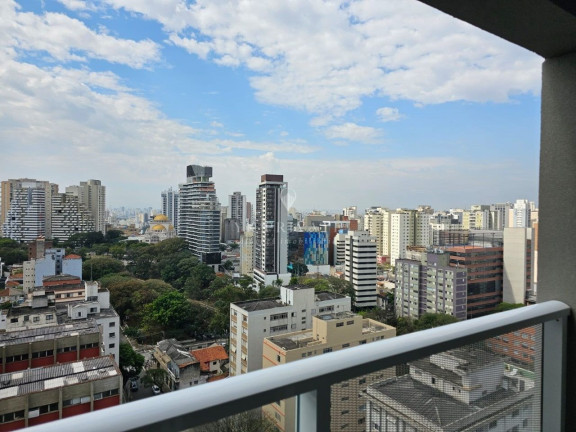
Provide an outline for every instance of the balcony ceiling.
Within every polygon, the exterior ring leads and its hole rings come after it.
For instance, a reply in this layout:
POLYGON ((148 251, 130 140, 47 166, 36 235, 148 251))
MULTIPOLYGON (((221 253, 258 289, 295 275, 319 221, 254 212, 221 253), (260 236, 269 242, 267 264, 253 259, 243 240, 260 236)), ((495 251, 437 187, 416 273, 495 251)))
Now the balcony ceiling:
POLYGON ((576 51, 576 2, 572 0, 418 0, 424 3, 534 52, 546 58, 556 57, 576 51))

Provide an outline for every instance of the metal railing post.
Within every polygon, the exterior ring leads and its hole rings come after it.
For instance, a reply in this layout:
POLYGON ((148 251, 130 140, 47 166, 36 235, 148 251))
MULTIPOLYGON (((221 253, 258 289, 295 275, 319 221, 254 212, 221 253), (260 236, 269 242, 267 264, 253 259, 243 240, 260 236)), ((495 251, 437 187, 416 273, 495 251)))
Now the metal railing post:
POLYGON ((297 430, 300 432, 330 432, 330 385, 321 387, 317 390, 303 393, 297 396, 297 430))
POLYGON ((545 321, 542 326, 543 327, 542 344, 542 368, 541 381, 542 383, 541 418, 542 431, 565 431, 565 393, 566 389, 565 382, 566 373, 567 335, 567 318, 563 317, 553 320, 545 321))

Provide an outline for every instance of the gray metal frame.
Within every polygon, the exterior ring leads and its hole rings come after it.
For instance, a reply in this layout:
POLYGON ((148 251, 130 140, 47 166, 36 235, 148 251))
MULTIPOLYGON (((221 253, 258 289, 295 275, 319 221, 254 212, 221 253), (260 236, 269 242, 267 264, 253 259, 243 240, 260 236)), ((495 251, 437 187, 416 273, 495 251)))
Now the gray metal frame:
POLYGON ((543 431, 562 430, 566 341, 566 324, 570 308, 558 300, 543 303, 376 342, 234 377, 205 385, 190 388, 30 428, 29 431, 59 432, 63 430, 100 431, 177 431, 210 422, 290 397, 299 396, 299 412, 298 421, 300 430, 308 432, 330 431, 329 397, 330 385, 437 353, 538 324, 544 324, 542 366, 543 391, 542 418, 543 431))

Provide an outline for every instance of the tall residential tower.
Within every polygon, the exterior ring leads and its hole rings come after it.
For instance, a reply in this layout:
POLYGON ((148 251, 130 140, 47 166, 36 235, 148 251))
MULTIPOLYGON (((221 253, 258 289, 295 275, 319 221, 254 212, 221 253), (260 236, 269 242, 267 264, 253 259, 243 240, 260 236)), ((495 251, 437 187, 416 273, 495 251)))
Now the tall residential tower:
POLYGON ((287 193, 287 184, 283 179, 282 175, 265 174, 261 176, 261 182, 256 192, 256 216, 254 240, 254 277, 256 281, 265 285, 273 284, 278 279, 282 279, 286 284, 290 277, 287 268, 288 242, 287 223, 288 215, 286 199, 287 193))
POLYGON ((210 180, 212 176, 212 167, 195 165, 188 165, 187 170, 187 182, 180 185, 179 198, 179 209, 178 236, 184 238, 189 249, 206 264, 220 264, 220 259, 219 245, 220 241, 220 205, 217 198, 214 182, 210 180))

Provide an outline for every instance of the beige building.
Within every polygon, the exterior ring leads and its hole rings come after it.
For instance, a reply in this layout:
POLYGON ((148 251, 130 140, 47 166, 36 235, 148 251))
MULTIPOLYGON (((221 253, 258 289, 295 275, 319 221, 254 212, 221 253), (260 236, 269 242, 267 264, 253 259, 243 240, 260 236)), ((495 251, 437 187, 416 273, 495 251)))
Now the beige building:
POLYGON ((252 276, 253 270, 253 262, 254 240, 254 230, 246 230, 241 234, 240 239, 240 274, 245 275, 252 276))
MULTIPOLYGON (((264 338, 262 362, 263 368, 284 364, 312 356, 320 355, 396 336, 396 329, 380 322, 364 318, 349 311, 345 312, 318 315, 313 317, 312 329, 264 338)), ((359 397, 369 384, 396 376, 394 370, 388 369, 369 374, 365 376, 345 381, 333 386, 331 393, 331 431, 366 431, 365 416, 365 400, 359 397)), ((264 414, 271 419, 281 431, 294 431, 296 427, 296 398, 290 398, 263 407, 264 414)))

